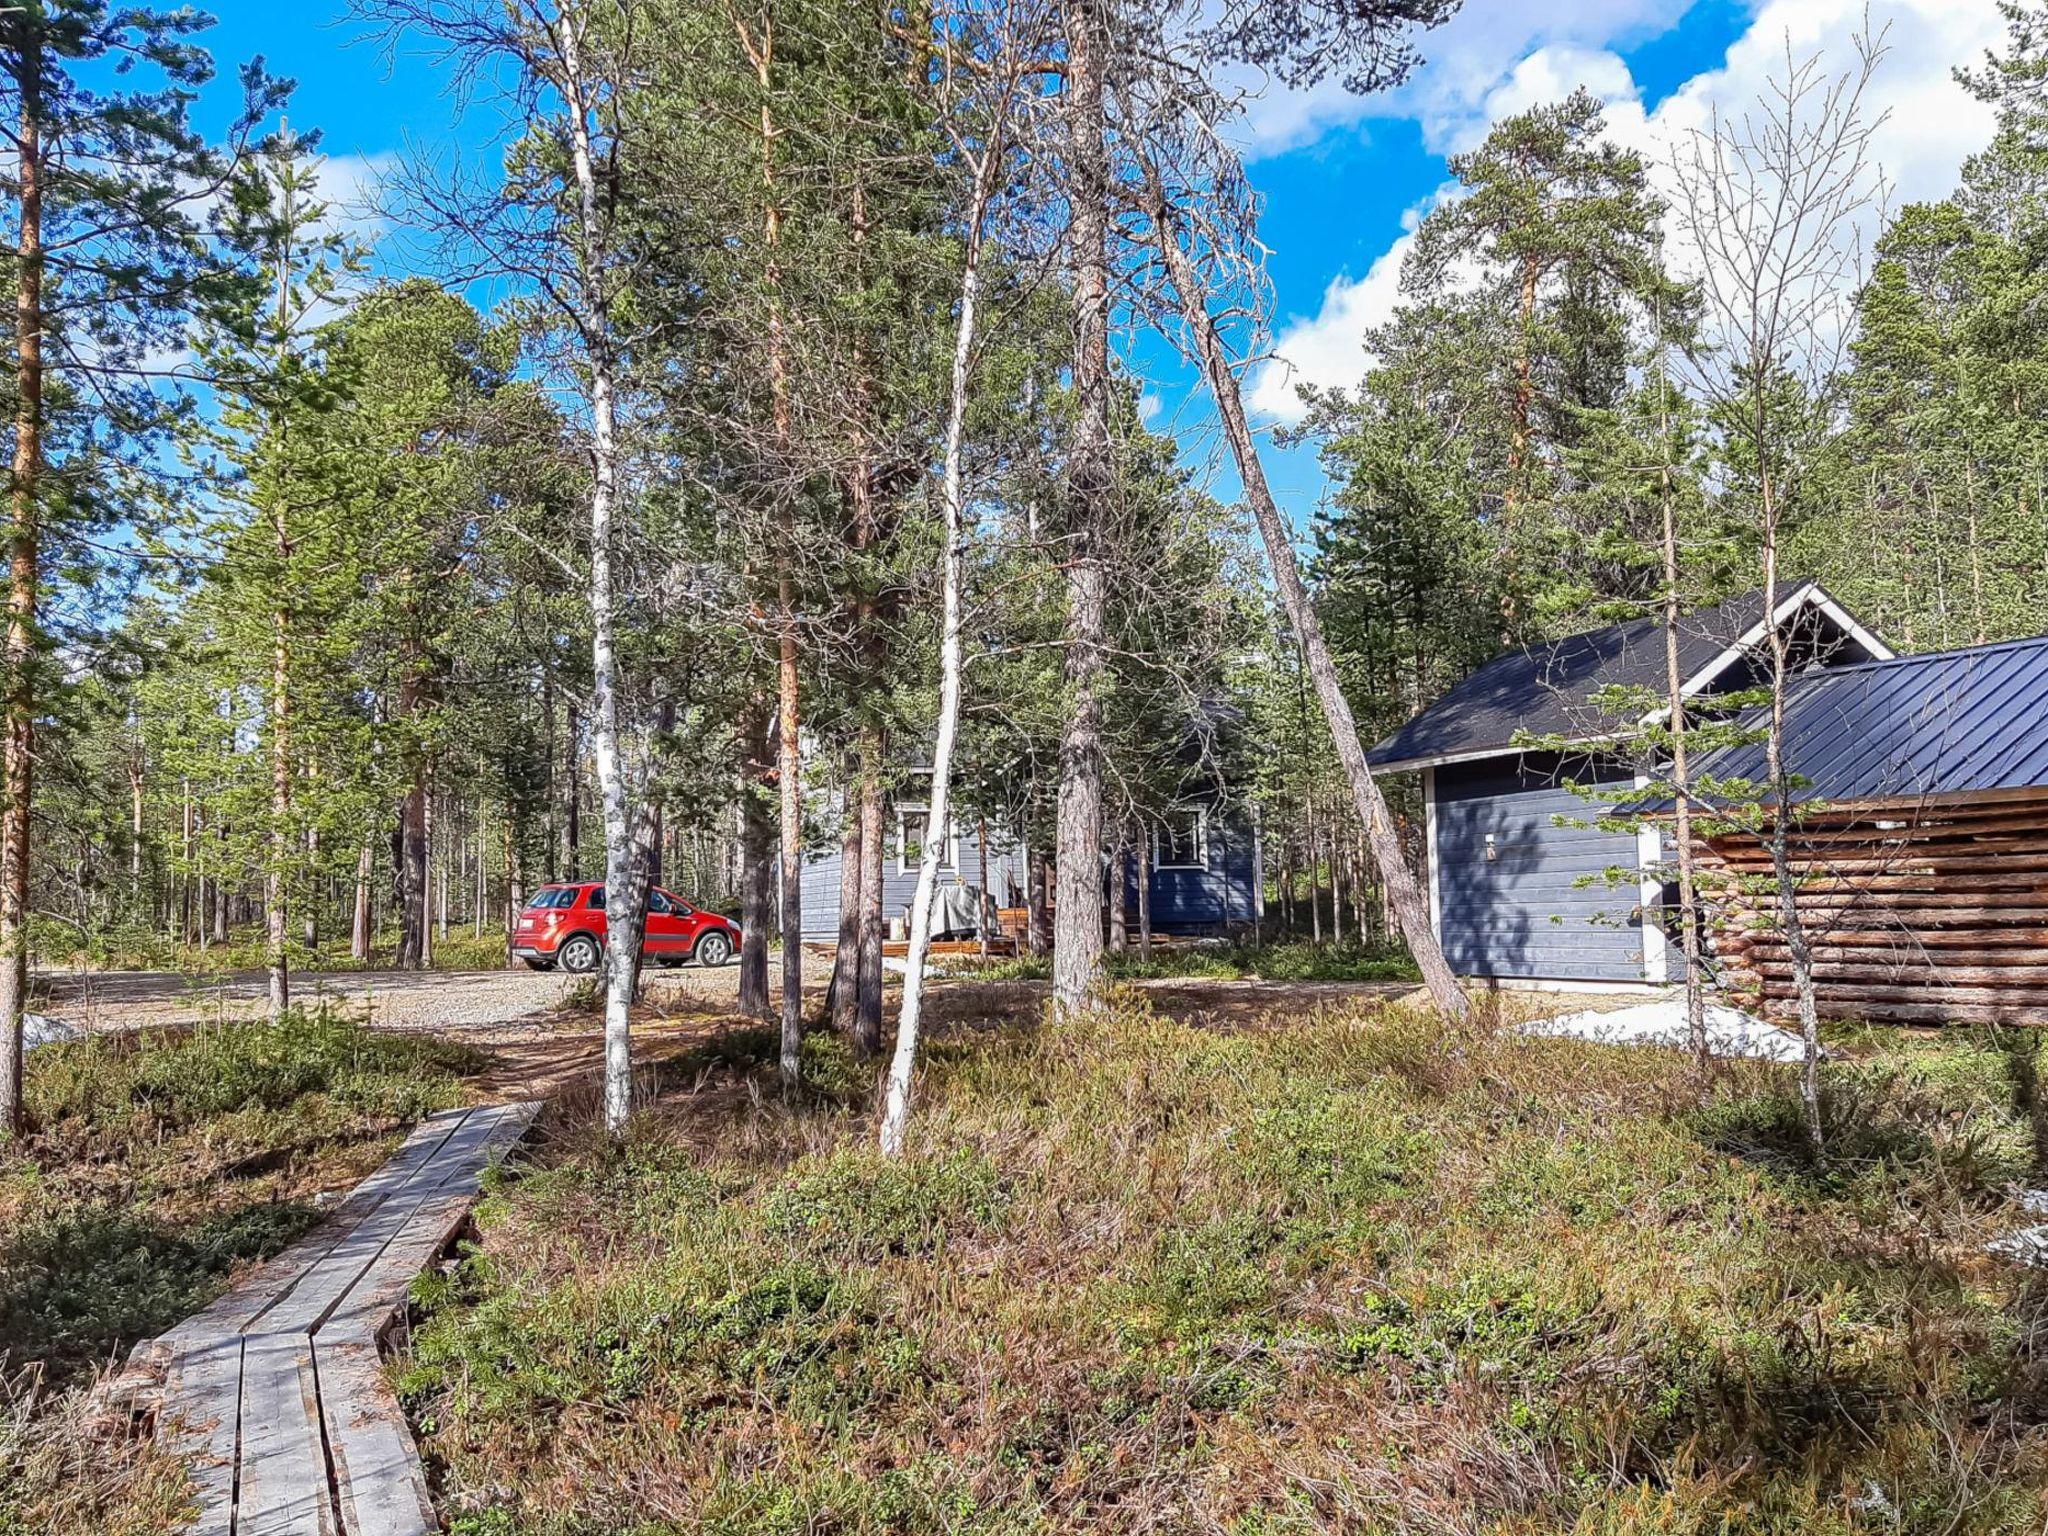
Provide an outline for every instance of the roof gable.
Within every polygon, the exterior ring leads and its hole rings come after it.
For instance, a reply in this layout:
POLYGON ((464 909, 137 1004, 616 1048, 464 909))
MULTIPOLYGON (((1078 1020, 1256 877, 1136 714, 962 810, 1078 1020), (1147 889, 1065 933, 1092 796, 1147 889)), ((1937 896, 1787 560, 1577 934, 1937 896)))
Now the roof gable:
MULTIPOLYGON (((1603 689, 1619 686, 1664 690, 1667 671, 1664 628, 1660 617, 1646 617, 1505 653, 1480 667, 1367 753, 1369 763, 1378 771, 1399 771, 1515 752, 1517 735, 1560 736, 1581 742, 1613 741, 1631 734, 1636 725, 1603 713, 1592 700, 1603 689)), ((1754 590, 1716 606, 1681 615, 1678 627, 1680 669, 1687 694, 1711 691, 1764 637, 1763 593, 1754 590)), ((1777 614, 1781 625, 1808 611, 1835 636, 1851 660, 1891 656, 1890 650, 1814 582, 1796 585, 1779 600, 1777 614)))

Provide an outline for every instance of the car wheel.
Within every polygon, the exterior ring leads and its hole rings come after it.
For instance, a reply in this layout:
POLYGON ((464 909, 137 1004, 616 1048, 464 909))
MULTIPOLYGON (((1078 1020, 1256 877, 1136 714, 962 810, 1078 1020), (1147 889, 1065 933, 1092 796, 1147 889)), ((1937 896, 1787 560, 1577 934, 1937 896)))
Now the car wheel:
POLYGON ((576 934, 563 943, 558 953, 558 959, 562 969, 572 974, 584 975, 596 971, 600 963, 602 952, 598 943, 592 936, 585 934, 576 934))
POLYGON ((700 965, 709 968, 721 966, 731 958, 732 946, 729 936, 721 931, 711 931, 702 936, 695 948, 695 958, 700 965))
POLYGON ((535 958, 526 958, 524 962, 530 969, 539 972, 552 971, 555 967, 555 962, 551 960, 535 958))

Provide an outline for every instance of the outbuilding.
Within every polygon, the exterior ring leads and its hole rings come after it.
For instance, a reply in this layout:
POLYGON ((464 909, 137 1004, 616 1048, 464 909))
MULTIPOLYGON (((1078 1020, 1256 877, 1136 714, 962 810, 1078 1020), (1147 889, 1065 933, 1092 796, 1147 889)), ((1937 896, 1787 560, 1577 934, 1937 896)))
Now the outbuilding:
MULTIPOLYGON (((1823 1016, 1896 1021, 2048 1024, 2048 636, 1825 670, 1797 678, 1787 694, 1783 739, 1795 807, 1787 853, 1823 1016)), ((1770 1012, 1788 1011, 1795 997, 1790 952, 1773 900, 1770 855, 1753 832, 1705 837, 1717 920, 1712 937, 1722 983, 1770 1012)), ((1710 779, 1767 781, 1762 747, 1752 744, 1713 754, 1699 765, 1710 779)))
MULTIPOLYGON (((1475 671, 1367 754, 1375 772, 1420 774, 1431 919, 1454 972, 1494 984, 1593 990, 1638 990, 1677 979, 1675 959, 1663 926, 1662 853, 1654 829, 1631 835, 1589 825, 1601 811, 1574 787, 1640 784, 1632 745, 1661 708, 1643 701, 1668 694, 1665 630, 1659 618, 1642 618, 1503 654, 1475 671), (1615 710, 1625 697, 1637 700, 1633 713, 1615 710)), ((1786 590, 1767 616, 1761 592, 1682 616, 1678 629, 1679 669, 1686 698, 1705 698, 1754 686, 1768 674, 1770 625, 1784 633, 1801 672, 1889 660, 1893 651, 1815 582, 1786 590)))

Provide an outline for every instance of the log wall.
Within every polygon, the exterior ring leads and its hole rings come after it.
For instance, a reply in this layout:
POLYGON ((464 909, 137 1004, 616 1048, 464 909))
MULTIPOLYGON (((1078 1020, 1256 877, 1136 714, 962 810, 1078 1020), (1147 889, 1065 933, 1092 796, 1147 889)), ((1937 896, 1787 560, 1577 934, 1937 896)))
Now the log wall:
MULTIPOLYGON (((1833 805, 1803 816, 1791 839, 1800 908, 1813 950, 1818 1001, 1824 1017, 1918 1023, 1955 1022, 2048 1024, 2048 788, 1919 801, 1833 805)), ((1712 875, 1713 941, 1724 981, 1738 999, 1780 1018, 1795 1009, 1790 960, 1776 916, 1769 852, 1757 834, 1705 838, 1701 848, 1712 875)))

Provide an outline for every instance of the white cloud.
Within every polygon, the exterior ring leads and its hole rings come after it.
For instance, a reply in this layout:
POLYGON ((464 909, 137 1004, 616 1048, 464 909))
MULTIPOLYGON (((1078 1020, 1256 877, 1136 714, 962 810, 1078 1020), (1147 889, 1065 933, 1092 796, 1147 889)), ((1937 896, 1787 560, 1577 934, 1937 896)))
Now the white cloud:
POLYGON ((1671 0, 1470 0, 1448 23, 1418 38, 1426 62, 1401 89, 1366 99, 1352 94, 1332 79, 1308 91, 1287 91, 1250 77, 1242 82, 1248 93, 1242 131, 1248 152, 1255 157, 1281 153, 1311 141, 1330 129, 1369 118, 1405 117, 1420 120, 1433 150, 1446 148, 1470 119, 1476 107, 1519 61, 1550 45, 1602 48, 1618 41, 1656 36, 1674 24, 1671 0))
POLYGON ((399 165, 398 155, 388 153, 366 155, 342 154, 322 157, 318 166, 317 195, 329 205, 326 223, 330 228, 346 232, 352 239, 366 247, 374 246, 391 225, 384 199, 384 183, 399 165))
POLYGON ((1372 266, 1364 277, 1355 281, 1340 276, 1327 287, 1318 313, 1285 326, 1275 339, 1271 356, 1255 368, 1249 385, 1252 410, 1278 421, 1295 421, 1304 413, 1297 389, 1304 384, 1322 387, 1346 387, 1361 377, 1371 361, 1363 342, 1366 331, 1387 321, 1400 299, 1400 269, 1413 237, 1405 233, 1372 266))
MULTIPOLYGON (((1415 106, 1433 145, 1449 153, 1476 144, 1494 122, 1583 86, 1607 104, 1608 137, 1647 156, 1657 183, 1669 193, 1671 154, 1719 111, 1738 115, 1754 107, 1773 76, 1784 72, 1788 39, 1794 59, 1820 51, 1831 73, 1854 65, 1852 38, 1866 28, 1864 0, 1767 0, 1718 65, 1693 77, 1648 112, 1624 60, 1613 50, 1570 41, 1538 44, 1503 62, 1487 80, 1472 61, 1449 69, 1449 78, 1420 93, 1415 106)), ((1952 66, 1973 62, 2005 35, 1994 0, 1891 0, 1870 9, 1870 25, 1885 27, 1888 50, 1866 105, 1888 115, 1875 137, 1874 152, 1892 189, 1892 203, 1941 197, 1952 188, 1962 159, 1989 140, 1991 111, 1953 82, 1952 66)), ((1254 405, 1271 418, 1291 422, 1301 415, 1296 385, 1343 386, 1356 382, 1367 361, 1361 340, 1364 329, 1385 320, 1398 302, 1399 263, 1412 238, 1405 230, 1359 279, 1340 274, 1327 286, 1318 313, 1285 324, 1251 384, 1254 405)), ((1616 22, 1639 8, 1614 0, 1570 10, 1616 22)), ((1437 59, 1448 59, 1448 27, 1432 46, 1437 59)), ((1857 234, 1866 241, 1876 233, 1874 213, 1857 234)))

